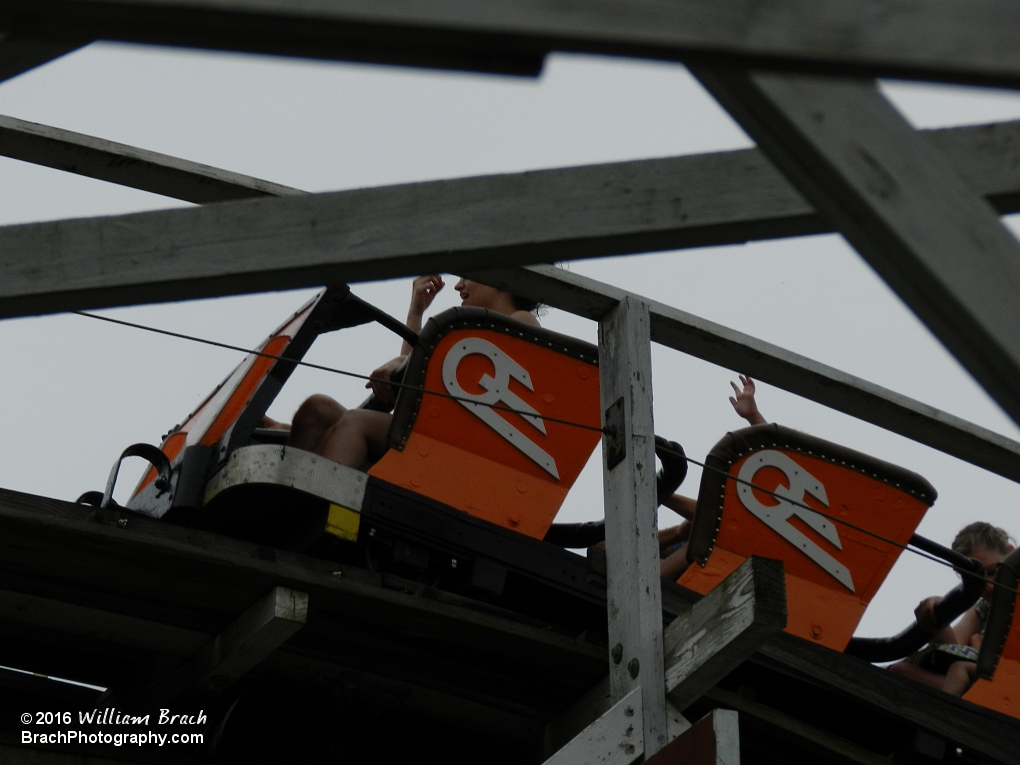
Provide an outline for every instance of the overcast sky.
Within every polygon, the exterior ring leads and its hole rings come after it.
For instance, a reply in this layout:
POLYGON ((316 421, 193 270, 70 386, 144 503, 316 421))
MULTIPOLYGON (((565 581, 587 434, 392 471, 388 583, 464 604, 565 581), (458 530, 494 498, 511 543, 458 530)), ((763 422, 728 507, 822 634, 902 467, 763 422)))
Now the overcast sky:
MULTIPOLYGON (((748 147, 748 138, 680 66, 580 56, 551 56, 541 79, 529 80, 103 44, 88 48, 0 85, 0 113, 181 157, 311 191, 319 191, 748 147)), ((839 236, 827 236, 573 263, 571 270, 632 290, 826 363, 1016 439, 1017 428, 839 236)), ((240 360, 234 353, 67 315, 0 321, 5 370, 0 379, 0 487, 66 499, 103 486, 114 458, 131 442, 158 443, 240 360)), ((920 472, 941 494, 918 531, 946 544, 967 521, 986 519, 1020 533, 1020 490, 1017 485, 945 455, 761 383, 758 398, 765 417, 920 472)), ((655 432, 682 443, 692 457, 701 460, 726 431, 742 425, 727 400, 735 373, 657 346, 654 350, 655 432)), ((176 207, 185 203, 0 158, 0 225, 176 207)), ((308 290, 114 310, 116 317, 251 347, 315 292, 308 290)), ((917 128, 1020 119, 1020 97, 1009 93, 902 84, 886 86, 886 92, 917 128)), ((905 626, 918 599, 953 587, 952 573, 907 553, 894 570, 862 623, 861 634, 890 634, 905 626)), ((366 374, 398 351, 400 341, 381 329, 361 328, 319 340, 307 360, 366 374)), ((285 420, 308 393, 325 392, 350 405, 363 399, 363 384, 321 372, 297 372, 269 413, 285 420)), ((601 465, 596 451, 557 520, 593 519, 602 515, 601 465)), ((403 319, 410 281, 355 285, 356 293, 403 319)), ((595 342, 595 324, 550 309, 543 325, 595 342)), ((451 280, 433 310, 458 304, 451 280)), ((694 495, 701 474, 694 467, 682 490, 694 495)), ((116 496, 124 501, 133 481, 126 475, 116 496)), ((663 510, 660 524, 676 522, 663 510)))

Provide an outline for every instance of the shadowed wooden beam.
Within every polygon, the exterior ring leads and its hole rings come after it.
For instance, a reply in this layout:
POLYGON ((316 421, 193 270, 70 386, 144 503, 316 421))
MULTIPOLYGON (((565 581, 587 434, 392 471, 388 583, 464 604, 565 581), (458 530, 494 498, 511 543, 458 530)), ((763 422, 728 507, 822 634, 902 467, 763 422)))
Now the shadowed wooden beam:
MULTIPOLYGON (((863 703, 980 754, 995 762, 1010 763, 1016 761, 1016 752, 1020 750, 1020 728, 1014 719, 993 712, 918 683, 906 681, 885 670, 785 634, 763 645, 752 661, 767 668, 812 685, 837 689, 839 694, 863 703)), ((714 690, 709 693, 718 699, 714 690)))
POLYGON ((182 200, 201 204, 239 199, 299 194, 305 192, 282 185, 169 156, 49 126, 0 115, 0 155, 182 200))
MULTIPOLYGON (((999 434, 915 400, 780 347, 655 301, 649 301, 652 341, 696 357, 748 375, 906 437, 1012 480, 1020 480, 1020 444, 999 434)), ((465 274, 481 281, 590 319, 597 319, 628 294, 625 290, 550 265, 465 274)))
POLYGON ((706 692, 705 699, 741 714, 744 720, 750 719, 758 723, 783 732, 784 737, 798 742, 809 750, 814 750, 817 756, 840 765, 889 765, 889 760, 859 745, 808 724, 794 717, 744 697, 740 694, 716 687, 706 692))
POLYGON ((96 38, 384 63, 447 67, 535 75, 547 51, 562 50, 679 61, 726 61, 731 64, 805 69, 817 72, 906 77, 1020 86, 1020 8, 1010 0, 885 0, 880 8, 864 0, 824 3, 807 0, 673 0, 591 0, 585 3, 564 3, 551 0, 507 0, 496 4, 479 0, 454 0, 424 4, 410 0, 393 0, 384 4, 366 0, 254 0, 6 0, 0 8, 0 27, 21 32, 88 34, 96 38))
POLYGON ((1015 421, 1020 421, 1020 326, 1015 304, 1020 290, 1020 243, 1001 223, 994 209, 960 178, 937 150, 920 140, 913 129, 870 81, 821 79, 816 77, 757 74, 738 70, 697 68, 694 72, 783 172, 837 228, 1015 421))
POLYGON ((277 586, 176 668, 144 690, 136 700, 139 709, 156 708, 171 703, 189 691, 222 691, 262 661, 306 624, 308 612, 308 594, 277 586))
POLYGON ((0 32, 0 82, 10 79, 76 50, 90 43, 91 39, 82 39, 79 33, 71 29, 67 38, 51 38, 44 36, 0 32))

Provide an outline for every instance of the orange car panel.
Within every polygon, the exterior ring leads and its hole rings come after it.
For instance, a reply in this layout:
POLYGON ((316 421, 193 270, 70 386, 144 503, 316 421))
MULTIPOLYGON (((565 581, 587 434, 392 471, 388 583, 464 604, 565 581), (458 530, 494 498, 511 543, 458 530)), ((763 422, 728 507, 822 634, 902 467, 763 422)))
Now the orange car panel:
POLYGON ((841 464, 786 448, 755 450, 732 465, 724 488, 722 521, 713 551, 705 567, 693 563, 678 581, 681 585, 702 593, 708 592, 750 555, 783 560, 786 572, 789 618, 786 631, 839 651, 844 649, 865 610, 929 506, 922 499, 841 464), (811 509, 806 510, 784 503, 786 511, 779 507, 780 500, 763 490, 785 495, 811 509), (755 489, 736 480, 749 478, 755 489))
POLYGON ((570 355, 503 332, 480 329, 455 329, 443 336, 429 359, 424 388, 443 395, 424 395, 411 434, 403 450, 391 450, 368 472, 374 476, 497 524, 540 539, 548 529, 565 496, 599 440, 600 432, 510 411, 532 411, 538 414, 600 428, 598 368, 570 355))

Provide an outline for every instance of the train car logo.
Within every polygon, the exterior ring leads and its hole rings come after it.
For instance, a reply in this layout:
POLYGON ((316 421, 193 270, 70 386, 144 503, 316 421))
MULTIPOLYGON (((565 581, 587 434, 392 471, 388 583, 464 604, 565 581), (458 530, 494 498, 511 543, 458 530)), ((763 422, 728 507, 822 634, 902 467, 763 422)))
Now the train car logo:
POLYGON ((539 433, 546 435, 545 425, 538 412, 510 389, 510 380, 514 379, 530 391, 535 391, 530 375, 526 369, 492 342, 476 337, 470 337, 458 342, 450 350, 443 363, 443 379, 447 392, 456 397, 458 402, 555 479, 559 481, 559 474, 555 460, 534 441, 519 430, 492 407, 501 405, 514 410, 539 433), (477 382, 485 393, 470 393, 461 386, 457 375, 458 367, 463 359, 473 353, 488 357, 494 366, 494 375, 483 374, 477 382))
POLYGON ((739 484, 737 490, 740 501, 745 508, 852 592, 855 588, 850 571, 809 537, 788 521, 795 516, 838 549, 842 551, 842 544, 835 526, 822 515, 803 505, 808 494, 828 508, 829 502, 823 484, 789 456, 776 450, 764 450, 755 454, 743 464, 738 475, 739 484), (776 468, 785 475, 790 488, 780 485, 773 491, 778 504, 766 505, 756 497, 751 485, 759 471, 766 467, 776 468))

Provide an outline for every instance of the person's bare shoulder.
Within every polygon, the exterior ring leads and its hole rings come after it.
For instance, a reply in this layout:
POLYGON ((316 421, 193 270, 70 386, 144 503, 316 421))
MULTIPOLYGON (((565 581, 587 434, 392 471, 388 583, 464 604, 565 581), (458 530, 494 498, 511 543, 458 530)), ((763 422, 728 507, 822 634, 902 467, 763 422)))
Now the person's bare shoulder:
POLYGON ((511 314, 510 313, 510 318, 528 324, 536 326, 541 326, 539 320, 533 313, 522 310, 518 310, 511 314))

